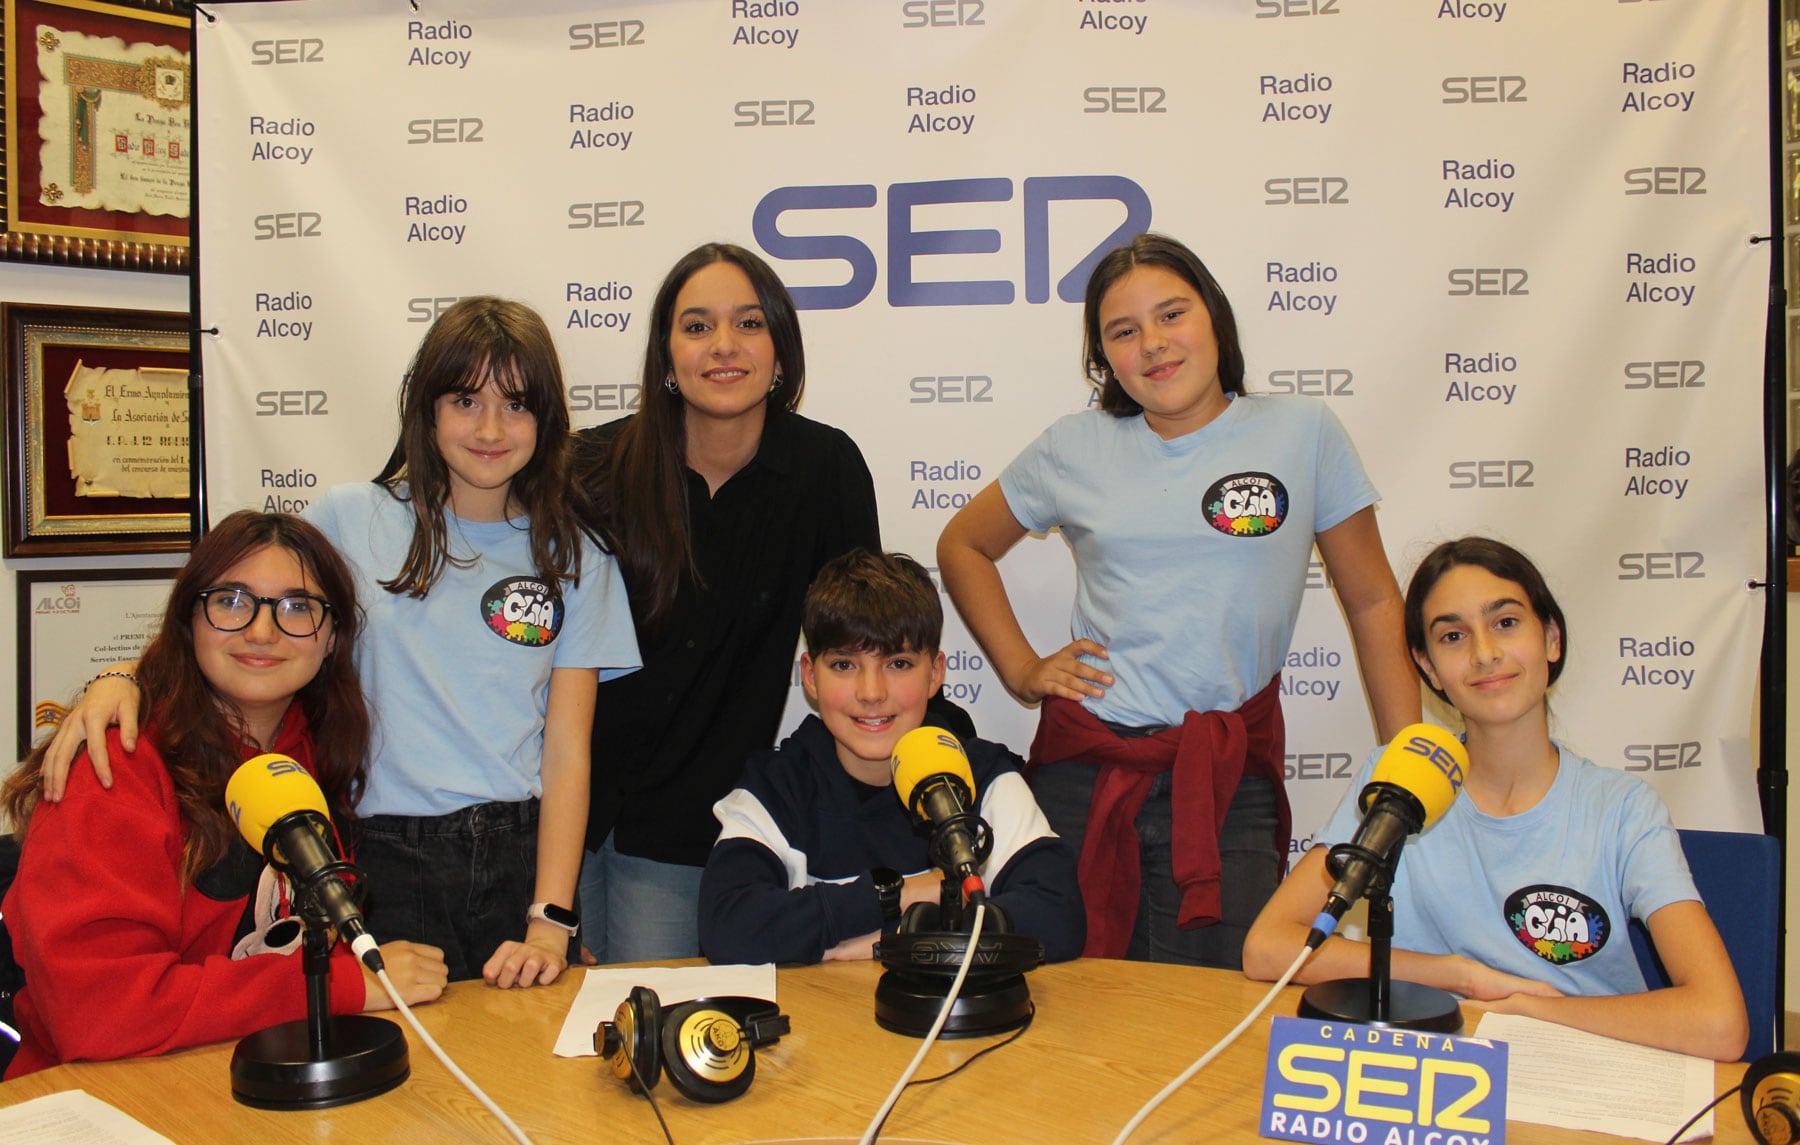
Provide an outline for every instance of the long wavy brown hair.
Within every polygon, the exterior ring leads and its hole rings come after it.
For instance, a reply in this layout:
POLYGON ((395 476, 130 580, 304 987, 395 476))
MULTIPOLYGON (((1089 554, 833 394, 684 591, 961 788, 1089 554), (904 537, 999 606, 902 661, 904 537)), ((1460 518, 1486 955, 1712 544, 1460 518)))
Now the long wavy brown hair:
MULTIPOLYGON (((315 527, 291 515, 241 511, 230 515, 196 544, 186 565, 178 572, 158 632, 144 652, 137 670, 143 697, 143 735, 157 746, 170 775, 188 835, 182 861, 183 884, 224 857, 237 831, 226 810, 224 792, 227 781, 245 757, 247 739, 240 716, 203 675, 195 651, 194 626, 202 622, 198 592, 219 585, 233 565, 268 547, 278 547, 295 555, 319 594, 332 605, 326 633, 335 633, 335 644, 313 679, 295 694, 312 732, 317 778, 341 831, 351 826, 350 815, 363 789, 371 723, 353 663, 362 622, 351 574, 342 558, 315 527)), ((41 792, 46 739, 0 789, 0 801, 22 840, 41 792)))
POLYGON ((641 379, 641 409, 623 427, 607 453, 580 477, 582 486, 594 491, 603 532, 612 540, 639 631, 654 632, 667 616, 684 574, 698 579, 689 532, 684 398, 664 385, 674 370, 670 347, 678 293, 696 272, 714 263, 727 262, 745 272, 764 312, 780 373, 766 401, 769 420, 797 409, 804 391, 805 360, 797 308, 779 276, 756 253, 729 243, 707 243, 688 252, 669 271, 655 295, 641 379))
POLYGON ((509 496, 528 515, 531 558, 538 577, 558 589, 564 579, 579 581, 583 508, 583 493, 572 480, 572 438, 561 367, 550 332, 540 316, 527 304, 479 295, 458 301, 436 320, 420 343, 400 391, 400 433, 389 459, 374 480, 414 509, 414 530, 404 563, 392 578, 379 582, 390 592, 423 598, 442 577, 446 564, 466 565, 474 559, 450 555, 446 515, 450 489, 448 468, 436 445, 436 405, 442 395, 476 393, 490 377, 508 399, 520 401, 536 418, 537 439, 531 459, 510 479, 509 496))

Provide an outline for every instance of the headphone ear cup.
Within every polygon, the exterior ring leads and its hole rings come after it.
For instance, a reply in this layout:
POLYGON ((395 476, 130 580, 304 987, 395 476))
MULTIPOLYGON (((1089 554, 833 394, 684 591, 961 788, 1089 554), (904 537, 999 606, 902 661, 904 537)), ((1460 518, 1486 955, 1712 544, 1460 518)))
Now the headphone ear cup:
POLYGON ((897 933, 909 935, 937 931, 940 927, 940 906, 934 902, 917 902, 906 909, 897 928, 897 933))
POLYGON ((704 1001, 673 1006, 663 1017, 661 1046, 664 1065, 673 1086, 684 1096, 701 1103, 719 1103, 735 1098, 747 1091, 755 1075, 755 1058, 751 1043, 736 1018, 704 1001))
MULTIPOLYGON (((616 1020, 623 1044, 630 1054, 636 1072, 619 1075, 627 1079, 633 1092, 641 1092, 655 1087, 662 1071, 661 1038, 663 1016, 658 995, 649 987, 635 986, 621 1005, 616 1020)), ((615 1063, 615 1074, 620 1069, 615 1063)))
POLYGON ((1756 1140, 1763 1145, 1792 1145, 1800 1140, 1800 1053, 1778 1052, 1758 1059, 1747 1068, 1741 1088, 1741 1106, 1746 1123, 1756 1140))

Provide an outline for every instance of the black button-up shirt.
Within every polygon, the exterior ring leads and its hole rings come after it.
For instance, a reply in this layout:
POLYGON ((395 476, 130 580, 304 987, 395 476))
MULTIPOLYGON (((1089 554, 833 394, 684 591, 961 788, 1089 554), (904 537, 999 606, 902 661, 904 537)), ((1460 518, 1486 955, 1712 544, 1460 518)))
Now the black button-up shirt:
MULTIPOLYGON (((856 444, 841 431, 791 413, 771 411, 754 458, 710 496, 702 476, 687 471, 691 542, 704 587, 684 575, 667 621, 653 640, 639 632, 643 669, 599 686, 594 727, 588 847, 597 848, 611 830, 618 851, 663 862, 703 865, 719 831, 711 805, 735 786, 749 752, 772 748, 791 685, 804 593, 820 566, 856 546, 880 549, 873 479, 856 444)), ((581 431, 583 449, 605 449, 625 423, 624 419, 581 431)))

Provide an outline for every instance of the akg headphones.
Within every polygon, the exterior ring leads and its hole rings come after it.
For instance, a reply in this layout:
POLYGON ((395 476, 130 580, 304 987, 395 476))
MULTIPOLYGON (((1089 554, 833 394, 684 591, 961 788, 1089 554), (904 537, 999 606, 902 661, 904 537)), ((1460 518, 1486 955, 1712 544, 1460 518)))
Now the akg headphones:
POLYGON ((612 1022, 603 1023, 594 1036, 595 1051, 610 1061, 613 1072, 637 1093, 654 1087, 663 1072, 681 1095, 701 1103, 720 1103, 739 1096, 748 1089, 755 1073, 754 1048, 771 1044, 790 1031, 789 1020, 773 1001, 743 996, 700 998, 663 1009, 654 989, 637 985, 619 1007, 612 1022))
POLYGON ((1763 1145, 1791 1145, 1800 1140, 1800 1053, 1778 1052, 1760 1058, 1749 1066, 1744 1076, 1741 1089, 1741 1104, 1745 1120, 1755 1139, 1763 1145))

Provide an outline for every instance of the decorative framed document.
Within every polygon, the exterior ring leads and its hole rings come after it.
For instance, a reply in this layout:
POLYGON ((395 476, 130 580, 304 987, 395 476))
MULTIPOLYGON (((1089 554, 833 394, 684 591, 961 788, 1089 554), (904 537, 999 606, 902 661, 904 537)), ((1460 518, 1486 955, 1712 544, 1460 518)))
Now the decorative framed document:
POLYGON ((22 759, 36 739, 56 726, 87 682, 109 664, 137 658, 159 626, 177 569, 142 568, 70 571, 18 569, 18 752, 22 759))
POLYGON ((191 16, 176 14, 176 0, 4 0, 4 172, 0 182, 0 258, 185 274, 189 266, 192 57, 191 16))
POLYGON ((194 506, 190 490, 189 407, 189 318, 181 313, 0 304, 5 353, 4 409, 6 433, 4 556, 13 557, 186 551, 191 540, 194 506))

